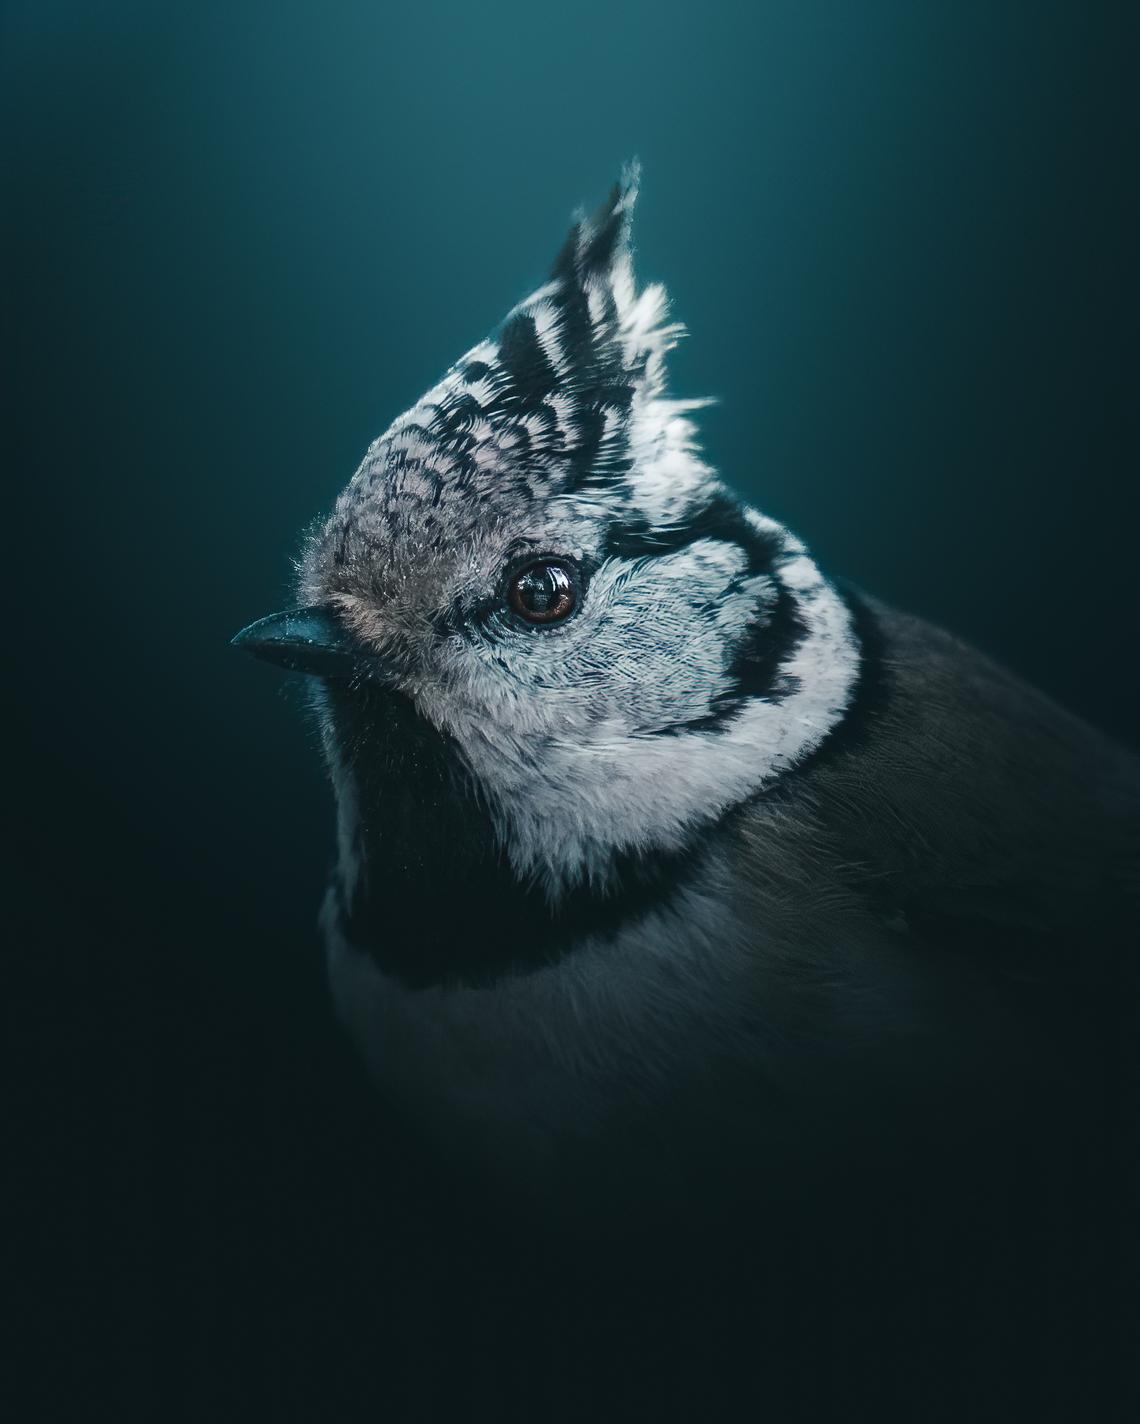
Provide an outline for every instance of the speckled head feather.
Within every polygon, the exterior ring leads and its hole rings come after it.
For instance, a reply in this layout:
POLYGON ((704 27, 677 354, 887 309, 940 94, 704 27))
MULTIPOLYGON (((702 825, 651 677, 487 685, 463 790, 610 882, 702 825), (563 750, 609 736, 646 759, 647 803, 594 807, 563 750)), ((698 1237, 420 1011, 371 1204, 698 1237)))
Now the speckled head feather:
MULTIPOLYGON (((631 167, 594 218, 576 222, 546 281, 375 442, 306 552, 299 583, 304 602, 329 607, 360 645, 384 660, 401 696, 452 750, 466 788, 490 816, 497 844, 521 879, 542 884, 553 902, 575 884, 606 888, 618 858, 681 850, 692 833, 796 765, 840 721, 852 695, 859 659, 848 610, 791 534, 737 500, 699 457, 690 413, 704 402, 669 397, 664 361, 682 329, 670 321, 662 286, 635 287, 629 234, 639 174, 631 167), (504 592, 512 572, 538 559, 557 559, 574 572, 578 600, 572 616, 550 627, 527 626, 511 613, 504 592)), ((343 807, 357 805, 350 759, 333 734, 325 737, 343 807)))
POLYGON ((666 398, 664 356, 683 331, 666 320, 666 292, 656 284, 636 295, 632 272, 630 220, 637 191, 637 169, 631 167, 596 216, 576 222, 553 266, 550 280, 511 311, 497 330, 465 354, 417 404, 403 414, 374 442, 304 561, 303 587, 315 578, 323 594, 339 579, 343 593, 360 592, 359 575, 374 575, 402 539, 428 546, 484 536, 489 520, 518 518, 520 508, 557 500, 562 510, 579 504, 592 519, 602 502, 616 514, 636 509, 649 521, 683 513, 689 496, 710 474, 695 458, 694 431, 684 414, 704 403, 666 398))

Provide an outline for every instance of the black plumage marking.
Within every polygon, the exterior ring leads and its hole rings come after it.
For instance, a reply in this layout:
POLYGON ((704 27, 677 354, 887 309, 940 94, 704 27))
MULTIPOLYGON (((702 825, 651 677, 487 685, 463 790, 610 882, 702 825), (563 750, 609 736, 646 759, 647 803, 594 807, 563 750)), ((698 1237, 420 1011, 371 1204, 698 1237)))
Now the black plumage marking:
POLYGON ((503 368, 511 380, 511 397, 525 412, 543 408, 543 403, 558 387, 558 378, 539 340, 533 315, 521 313, 512 318, 501 331, 499 338, 500 355, 503 368))
POLYGON ((589 370, 592 360, 595 330, 584 288, 579 284, 575 275, 571 274, 559 286, 550 299, 560 316, 560 330, 562 345, 567 359, 574 367, 574 377, 567 377, 567 387, 576 384, 582 371, 589 370))
POLYGON ((745 577, 750 578, 771 572, 775 560, 785 552, 785 537, 782 530, 759 530, 748 520, 739 504, 726 494, 716 494, 681 523, 667 526, 652 526, 642 518, 613 524, 607 530, 603 552, 605 557, 637 558, 677 552, 704 538, 739 544, 747 558, 745 577))
POLYGON ((641 519, 612 525, 607 533, 603 554, 626 558, 653 557, 676 553, 703 539, 714 539, 740 546, 747 564, 728 592, 759 576, 772 576, 777 588, 775 602, 756 616, 736 650, 727 671, 730 687, 716 697, 712 711, 700 717, 675 724, 663 733, 670 736, 692 731, 725 732, 746 702, 757 697, 779 702, 797 690, 798 681, 780 670, 809 631, 800 614, 796 597, 779 579, 779 560, 788 553, 783 529, 758 529, 728 494, 716 494, 682 523, 657 529, 641 519))
POLYGON ((445 405, 438 407, 432 419, 432 438, 461 444, 470 442, 470 429, 482 415, 482 407, 472 394, 466 392, 459 395, 445 405))
POLYGON ((566 492, 578 491, 594 483, 607 483, 628 473, 629 461, 616 453, 600 463, 608 410, 629 415, 637 381, 644 373, 644 361, 629 369, 618 336, 618 314, 611 285, 602 279, 609 273, 628 219, 619 206, 622 190, 617 186, 593 222, 578 223, 571 231, 551 271, 556 287, 546 298, 557 313, 558 338, 567 366, 560 377, 555 373, 539 340, 532 315, 523 312, 510 320, 499 336, 504 370, 513 382, 512 397, 527 412, 542 408, 542 403, 555 392, 568 396, 573 404, 572 430, 565 430, 570 457, 566 492), (603 305, 597 319, 590 309, 590 291, 603 305))
POLYGON ((735 689, 733 701, 761 697, 779 703, 800 689, 799 678, 783 670, 790 656, 810 632, 802 616, 797 599, 785 585, 778 583, 776 601, 765 623, 754 622, 736 650, 728 672, 735 689))
POLYGON ((739 711, 748 701, 759 698, 778 704, 799 689, 799 679, 781 671, 789 656, 806 635, 808 630, 799 612, 795 598, 784 585, 778 583, 776 600, 765 619, 758 618, 751 623, 736 650, 727 671, 730 688, 716 696, 709 714, 669 728, 672 735, 684 731, 726 732, 739 711))
POLYGON ((622 185, 615 182, 607 199, 601 206, 593 219, 580 221, 572 228, 555 259, 551 271, 551 277, 576 282, 580 276, 588 276, 607 271, 612 265, 615 252, 625 236, 628 228, 628 215, 622 203, 622 185))
POLYGON ((587 405, 579 410, 577 418, 577 439, 571 458, 571 477, 567 485, 568 491, 580 491, 587 483, 596 466, 605 430, 605 419, 604 408, 598 405, 587 405))
POLYGON ((498 843, 490 817, 474 791, 457 745, 425 721, 403 695, 366 684, 348 687, 327 682, 319 694, 343 754, 342 773, 351 778, 365 818, 355 831, 353 852, 361 871, 351 898, 337 882, 338 913, 349 941, 410 988, 450 981, 487 984, 506 973, 526 973, 558 960, 588 933, 610 934, 669 899, 690 878, 696 859, 692 852, 618 856, 611 893, 586 882, 569 890, 555 908, 536 884, 519 882, 498 843))

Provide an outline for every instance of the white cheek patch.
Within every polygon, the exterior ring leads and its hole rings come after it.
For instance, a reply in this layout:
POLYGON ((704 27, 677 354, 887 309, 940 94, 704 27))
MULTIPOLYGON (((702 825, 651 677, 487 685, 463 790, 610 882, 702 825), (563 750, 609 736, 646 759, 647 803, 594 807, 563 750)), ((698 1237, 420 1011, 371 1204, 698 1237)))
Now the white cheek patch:
POLYGON ((694 833, 758 792, 815 750, 845 715, 858 675, 860 656, 848 608, 810 560, 794 551, 768 575, 745 581, 733 596, 716 605, 716 595, 740 573, 744 555, 738 545, 702 540, 674 555, 632 564, 619 560, 605 568, 593 616, 568 627, 559 641, 530 637, 521 652, 496 652, 499 678, 479 678, 486 715, 474 722, 461 714, 449 725, 487 797, 508 857, 520 877, 541 879, 554 899, 572 883, 606 883, 618 854, 682 850, 694 833), (781 697, 749 697, 716 729, 684 726, 707 715, 732 686, 728 663, 744 629, 776 598, 778 581, 792 598, 803 631, 780 665, 781 697))
MULTIPOLYGON (((507 730, 548 735, 573 724, 587 737, 600 721, 612 720, 629 735, 661 729, 680 719, 703 715, 724 681, 726 648, 751 615, 759 588, 757 581, 733 600, 723 600, 724 589, 743 571, 744 555, 739 546, 718 540, 702 540, 676 553, 651 559, 610 559, 594 575, 579 614, 562 629, 520 634, 498 627, 478 651, 487 674, 472 679, 461 705, 485 695, 488 687, 500 684, 508 697, 517 696, 520 710, 507 730)), ((457 646, 456 672, 463 673, 464 651, 457 646)))
POLYGON ((799 680, 799 688, 779 704, 752 699, 726 730, 628 738, 619 727, 601 730, 587 743, 554 740, 541 761, 545 794, 574 809, 574 835, 559 849, 560 864, 551 863, 546 804, 531 794, 506 810, 508 854, 520 874, 542 874, 553 891, 579 878, 604 879, 614 852, 680 851, 694 830, 718 819, 813 751, 842 717, 853 691, 859 660, 847 607, 828 589, 814 601, 811 631, 785 668, 799 680))

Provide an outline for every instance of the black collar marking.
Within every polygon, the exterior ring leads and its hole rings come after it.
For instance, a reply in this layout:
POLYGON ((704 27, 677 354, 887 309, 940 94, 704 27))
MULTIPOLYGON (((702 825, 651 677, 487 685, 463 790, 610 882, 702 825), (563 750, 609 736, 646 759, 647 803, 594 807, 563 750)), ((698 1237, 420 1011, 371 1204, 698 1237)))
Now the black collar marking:
MULTIPOLYGON (((794 596, 780 581, 776 572, 777 590, 776 602, 763 620, 753 621, 737 648, 728 669, 729 687, 716 698, 714 708, 706 715, 668 727, 666 734, 677 735, 692 731, 726 732, 740 711, 753 697, 778 702, 796 690, 798 681, 780 671, 807 632, 794 596)), ((787 552, 782 530, 757 530, 734 499, 717 493, 686 522, 658 530, 639 520, 610 528, 603 554, 628 558, 651 557, 677 552, 704 538, 739 545, 746 557, 746 566, 735 582, 739 585, 760 575, 773 575, 777 560, 787 552)))
POLYGON ((629 920, 667 902, 695 866, 695 852, 618 857, 612 890, 605 894, 585 884, 569 890, 553 910, 538 884, 520 882, 495 839, 492 823, 454 742, 427 724, 401 695, 366 686, 351 688, 327 684, 322 696, 343 761, 342 774, 352 778, 360 814, 351 852, 361 865, 357 888, 349 899, 336 881, 340 918, 347 938, 408 987, 423 987, 449 979, 472 983, 492 982, 504 973, 528 972, 560 959, 578 938, 588 933, 610 934, 629 920))

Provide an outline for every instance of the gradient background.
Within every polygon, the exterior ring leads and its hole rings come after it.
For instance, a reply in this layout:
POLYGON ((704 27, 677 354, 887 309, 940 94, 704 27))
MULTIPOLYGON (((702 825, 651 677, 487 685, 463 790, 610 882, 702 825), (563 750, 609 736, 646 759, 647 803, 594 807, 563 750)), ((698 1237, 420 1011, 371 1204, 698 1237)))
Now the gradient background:
MULTIPOLYGON (((21 969, 11 1045, 18 1120, 34 1150, 12 1154, 35 1267, 21 1310, 46 1328, 34 1365, 42 1394, 162 1419, 550 1417, 557 1398, 575 1419, 604 1397, 627 1419, 654 1396, 651 1334, 543 1283, 501 1279, 440 1189, 392 1138, 327 1010, 314 918, 331 850, 331 806, 298 691, 226 647, 236 628, 284 603, 301 528, 328 505, 371 439, 543 276, 577 203, 595 204, 629 155, 645 164, 635 232, 641 278, 665 280, 691 336, 673 360, 675 390, 720 398, 702 420, 709 455, 737 487, 804 537, 828 568, 965 635, 1118 737, 1136 740, 1137 191, 1135 6, 1076 3, 633 3, 92 5, 5 2, 3 42, 7 498, 10 785, 20 791, 14 912, 21 969)), ((1111 1418, 1047 1345, 1040 1350, 1039 1399, 1000 1417, 1111 1418)), ((882 1357, 923 1418, 941 1386, 900 1349, 882 1357)), ((846 1369, 836 1391, 867 1385, 834 1340, 804 1372, 846 1369)))

